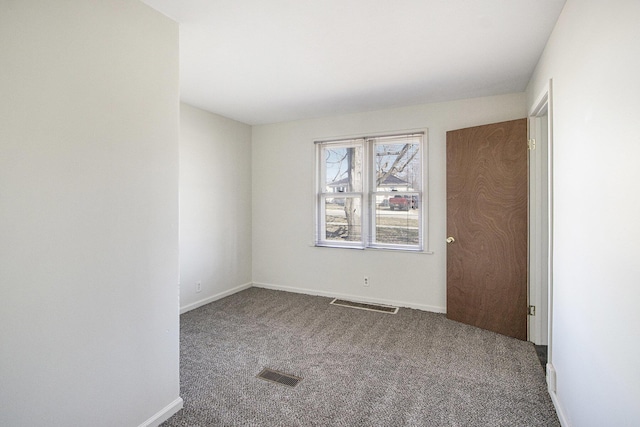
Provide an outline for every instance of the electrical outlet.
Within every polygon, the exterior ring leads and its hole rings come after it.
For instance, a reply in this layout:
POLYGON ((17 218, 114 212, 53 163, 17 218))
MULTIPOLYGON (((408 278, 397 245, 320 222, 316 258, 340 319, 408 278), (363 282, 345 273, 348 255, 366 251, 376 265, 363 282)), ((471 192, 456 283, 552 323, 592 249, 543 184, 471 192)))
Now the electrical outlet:
POLYGON ((196 293, 202 292, 201 291, 202 289, 201 282, 196 282, 195 287, 195 289, 196 293))
POLYGON ((364 287, 368 287, 369 285, 369 278, 366 276, 365 276, 363 281, 363 285, 364 287))

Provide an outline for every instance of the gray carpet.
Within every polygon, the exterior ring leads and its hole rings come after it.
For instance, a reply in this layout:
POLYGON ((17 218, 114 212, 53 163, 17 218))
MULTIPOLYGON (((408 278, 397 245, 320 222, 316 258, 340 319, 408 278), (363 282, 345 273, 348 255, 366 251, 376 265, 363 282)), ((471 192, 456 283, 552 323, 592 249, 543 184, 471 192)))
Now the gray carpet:
POLYGON ((394 315, 329 305, 331 299, 256 288, 252 288, 181 315, 181 394, 185 407, 162 426, 511 426, 560 426, 546 388, 544 375, 532 344, 447 320, 444 315, 403 308, 394 315), (265 367, 302 377, 302 381, 294 388, 272 383, 255 377, 265 367))

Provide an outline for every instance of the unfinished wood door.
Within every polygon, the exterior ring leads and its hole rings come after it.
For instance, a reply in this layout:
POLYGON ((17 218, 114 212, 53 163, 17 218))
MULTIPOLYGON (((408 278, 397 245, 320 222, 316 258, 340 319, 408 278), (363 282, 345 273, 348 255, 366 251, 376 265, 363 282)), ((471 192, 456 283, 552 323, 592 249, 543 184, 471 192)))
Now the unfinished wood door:
POLYGON ((527 224, 528 185, 527 178, 527 119, 511 121, 447 132, 447 269, 447 318, 523 340, 527 340, 527 224))

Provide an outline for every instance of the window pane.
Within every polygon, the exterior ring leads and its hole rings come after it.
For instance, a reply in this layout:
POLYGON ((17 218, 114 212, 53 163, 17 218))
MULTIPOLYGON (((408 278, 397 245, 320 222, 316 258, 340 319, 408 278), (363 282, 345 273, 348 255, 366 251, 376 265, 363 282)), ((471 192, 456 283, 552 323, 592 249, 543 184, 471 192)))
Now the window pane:
POLYGON ((403 140, 397 138, 390 141, 383 140, 374 144, 374 162, 376 186, 375 191, 420 191, 421 187, 421 165, 419 137, 411 136, 403 140))
POLYGON ((335 198, 327 197, 325 204, 325 220, 326 234, 325 239, 335 241, 362 241, 362 206, 361 199, 357 197, 341 197, 335 198))
POLYGON ((375 239, 374 244, 420 245, 419 223, 420 219, 420 206, 417 195, 412 195, 382 196, 378 195, 376 200, 375 219, 375 239))
POLYGON ((409 250, 421 250, 423 242, 422 194, 422 152, 424 133, 416 132, 398 135, 379 136, 317 142, 318 179, 317 184, 317 213, 316 244, 320 246, 351 247, 365 248, 370 247, 409 250))
POLYGON ((329 193, 352 192, 361 192, 363 188, 363 150, 362 146, 340 146, 334 147, 330 145, 323 148, 322 153, 324 157, 325 173, 325 191, 329 193))

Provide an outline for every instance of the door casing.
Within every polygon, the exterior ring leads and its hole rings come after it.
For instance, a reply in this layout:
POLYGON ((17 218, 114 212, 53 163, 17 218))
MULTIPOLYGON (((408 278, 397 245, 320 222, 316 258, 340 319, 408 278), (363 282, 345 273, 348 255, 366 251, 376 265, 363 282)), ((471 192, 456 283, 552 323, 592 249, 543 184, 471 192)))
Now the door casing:
POLYGON ((536 315, 529 318, 529 340, 535 344, 548 345, 547 355, 548 363, 551 363, 552 357, 553 273, 553 127, 552 80, 549 80, 529 109, 529 140, 535 140, 535 149, 530 152, 529 163, 530 172, 529 211, 529 304, 536 306, 536 315))

